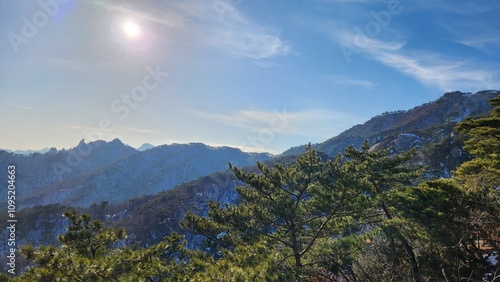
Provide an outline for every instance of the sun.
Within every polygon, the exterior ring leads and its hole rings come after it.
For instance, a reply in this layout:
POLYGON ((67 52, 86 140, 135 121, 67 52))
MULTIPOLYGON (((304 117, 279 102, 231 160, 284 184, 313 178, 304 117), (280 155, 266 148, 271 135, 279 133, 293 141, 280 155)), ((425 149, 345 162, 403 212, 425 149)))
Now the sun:
POLYGON ((130 21, 128 21, 123 24, 122 28, 125 33, 128 37, 132 39, 136 38, 140 35, 141 31, 140 26, 135 23, 136 22, 130 21))

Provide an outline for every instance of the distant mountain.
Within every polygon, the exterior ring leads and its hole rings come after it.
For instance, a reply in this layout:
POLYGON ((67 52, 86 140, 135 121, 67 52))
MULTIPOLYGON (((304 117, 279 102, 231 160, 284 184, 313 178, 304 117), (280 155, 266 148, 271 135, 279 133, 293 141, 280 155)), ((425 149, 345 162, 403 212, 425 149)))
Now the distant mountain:
MULTIPOLYGON (((84 175, 91 174, 104 168, 116 161, 137 153, 135 149, 125 145, 120 140, 116 139, 110 142, 98 141, 86 143, 82 140, 76 147, 68 150, 51 150, 44 154, 36 153, 28 155, 21 155, 0 151, 0 165, 4 166, 12 164, 16 166, 16 173, 17 179, 16 183, 18 198, 18 207, 29 206, 55 202, 58 197, 50 192, 56 191, 58 186, 65 186, 65 184, 84 175), (49 197, 55 197, 53 201, 49 197)), ((4 181, 5 175, 0 175, 0 180, 4 181)))
MULTIPOLYGON (((245 153, 238 149, 226 147, 216 148, 197 143, 166 145, 157 147, 141 152, 124 144, 120 140, 116 139, 110 142, 100 141, 86 143, 82 140, 76 147, 69 150, 52 151, 42 154, 21 155, 0 151, 0 164, 3 168, 10 164, 16 165, 17 177, 17 208, 59 203, 58 204, 77 206, 88 206, 95 202, 107 201, 111 203, 116 203, 149 194, 154 194, 171 188, 182 183, 193 180, 205 175, 226 169, 229 161, 239 166, 245 166, 253 164, 257 161, 263 161, 272 158, 267 154, 257 154, 245 153)), ((0 175, 0 181, 7 182, 6 175, 0 175)))
POLYGON ((136 149, 139 151, 145 151, 151 149, 155 147, 154 145, 147 143, 145 143, 138 148, 136 149))
POLYGON ((54 148, 43 148, 45 149, 35 150, 17 150, 13 151, 8 149, 0 149, 1 150, 8 151, 6 152, 22 155, 27 155, 37 153, 43 154, 48 152, 52 150, 58 150, 54 148))

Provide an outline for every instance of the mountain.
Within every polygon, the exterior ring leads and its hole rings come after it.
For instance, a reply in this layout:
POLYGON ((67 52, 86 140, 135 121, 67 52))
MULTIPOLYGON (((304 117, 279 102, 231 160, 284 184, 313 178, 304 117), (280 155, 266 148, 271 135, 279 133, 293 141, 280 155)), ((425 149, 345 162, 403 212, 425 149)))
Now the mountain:
MULTIPOLYGON (((36 153, 28 155, 21 155, 0 151, 0 163, 4 168, 8 165, 16 165, 16 190, 18 195, 18 208, 28 206, 49 203, 44 200, 55 195, 48 195, 48 192, 59 185, 63 185, 73 179, 96 172, 110 165, 116 161, 137 153, 135 149, 125 145, 117 139, 110 142, 98 141, 86 143, 82 140, 76 147, 68 150, 51 150, 44 154, 36 153)), ((0 181, 6 181, 6 175, 0 175, 0 181)))
POLYGON ((151 149, 155 147, 154 145, 147 143, 142 144, 140 147, 137 148, 138 151, 145 151, 151 149))
POLYGON ((17 150, 13 151, 8 149, 0 149, 1 150, 11 153, 23 155, 28 155, 32 154, 37 153, 43 154, 48 152, 52 150, 57 150, 54 148, 43 148, 45 149, 35 150, 17 150))
MULTIPOLYGON (((166 145, 157 147, 141 152, 124 144, 120 140, 116 139, 110 142, 100 141, 86 143, 82 140, 74 149, 58 151, 53 150, 43 154, 21 155, 0 151, 0 164, 4 167, 11 164, 16 165, 17 177, 18 208, 51 204, 59 204, 85 207, 97 202, 106 201, 110 203, 116 203, 149 194, 154 194, 171 188, 182 183, 193 180, 205 175, 226 169, 229 161, 239 166, 247 166, 259 161, 269 160, 271 156, 267 154, 259 154, 245 153, 238 149, 226 147, 214 148, 199 143, 166 145)), ((6 175, 1 175, 0 181, 7 182, 6 175)))
MULTIPOLYGON (((440 98, 433 102, 427 103, 409 110, 404 110, 393 112, 387 112, 372 118, 362 125, 357 125, 330 139, 322 143, 312 145, 314 149, 324 152, 332 156, 342 152, 348 146, 352 144, 359 148, 365 140, 371 141, 372 146, 389 137, 393 140, 397 139, 400 133, 409 133, 429 131, 430 130, 429 134, 434 135, 431 129, 435 127, 438 132, 440 128, 446 128, 446 133, 451 134, 454 124, 467 118, 465 117, 485 114, 492 109, 488 102, 492 98, 496 97, 500 92, 495 90, 488 90, 479 92, 474 94, 458 92, 450 92, 445 94, 440 98)), ((296 155, 303 152, 306 145, 290 148, 281 155, 296 155)), ((439 135, 445 134, 442 131, 439 135)))

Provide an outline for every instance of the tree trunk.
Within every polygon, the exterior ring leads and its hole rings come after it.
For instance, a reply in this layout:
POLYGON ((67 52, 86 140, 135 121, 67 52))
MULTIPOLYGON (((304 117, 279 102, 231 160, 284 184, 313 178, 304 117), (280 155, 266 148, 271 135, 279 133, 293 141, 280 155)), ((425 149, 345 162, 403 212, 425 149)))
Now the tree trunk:
POLYGON ((400 232, 395 227, 397 237, 402 244, 406 252, 410 258, 410 260, 412 267, 412 278, 413 282, 419 282, 421 281, 419 267, 412 247, 400 232))
POLYGON ((301 259, 300 248, 297 238, 296 227, 294 223, 293 222, 290 226, 291 232, 291 237, 292 241, 293 251, 295 262, 295 277, 296 281, 299 281, 302 267, 301 259))
MULTIPOLYGON (((403 246, 408 256, 409 256, 412 267, 412 281, 415 282, 420 282, 421 280, 419 268, 412 246, 410 245, 406 239, 396 227, 391 227, 390 229, 396 236, 403 246)), ((383 204, 382 202, 381 207, 384 213, 388 219, 392 219, 393 217, 384 203, 383 204)))

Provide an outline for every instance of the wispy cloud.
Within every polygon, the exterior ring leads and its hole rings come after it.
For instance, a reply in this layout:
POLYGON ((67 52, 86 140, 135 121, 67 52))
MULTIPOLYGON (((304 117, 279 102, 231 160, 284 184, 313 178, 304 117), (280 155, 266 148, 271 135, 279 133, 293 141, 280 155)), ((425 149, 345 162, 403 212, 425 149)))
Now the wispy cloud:
POLYGON ((494 1, 476 1, 460 0, 456 0, 452 2, 445 1, 425 0, 419 0, 414 3, 422 9, 435 11, 439 11, 441 13, 451 13, 459 15, 468 16, 475 15, 495 10, 500 8, 500 2, 494 1))
POLYGON ((272 119, 279 118, 285 121, 289 121, 290 119, 295 118, 293 114, 291 114, 284 112, 281 113, 277 111, 272 112, 249 110, 243 110, 230 113, 226 114, 209 112, 199 111, 193 112, 194 115, 210 120, 217 123, 248 129, 253 131, 257 131, 261 129, 266 127, 272 119))
POLYGON ((75 130, 91 132, 99 132, 107 134, 105 135, 110 135, 115 131, 124 130, 136 133, 146 134, 157 135, 162 135, 163 133, 158 131, 147 129, 140 129, 132 127, 126 126, 120 126, 113 130, 114 131, 108 130, 101 130, 100 128, 96 127, 82 125, 74 124, 59 124, 59 126, 65 128, 75 130))
POLYGON ((335 3, 345 3, 350 4, 354 3, 371 4, 385 3, 388 1, 384 0, 315 0, 315 2, 335 3))
POLYGON ((442 39, 462 44, 475 49, 478 51, 496 55, 500 54, 500 36, 498 31, 500 30, 500 23, 497 19, 497 16, 500 11, 500 1, 475 1, 459 0, 451 2, 445 1, 421 0, 414 3, 419 9, 433 11, 431 20, 435 22, 437 29, 444 29, 438 36, 442 39))
POLYGON ((498 46, 500 46, 500 35, 496 34, 492 34, 490 37, 485 35, 481 36, 476 35, 471 35, 467 37, 461 38, 455 40, 460 43, 473 48, 482 50, 486 52, 496 54, 500 53, 498 46))
POLYGON ((493 54, 500 54, 500 35, 498 31, 500 28, 500 24, 495 18, 494 20, 486 16, 480 17, 473 17, 466 20, 467 21, 461 20, 461 21, 445 19, 439 21, 440 26, 446 30, 449 34, 445 39, 462 44, 486 53, 493 54))
POLYGON ((246 110, 242 110, 226 114, 199 111, 194 113, 195 115, 221 124, 248 129, 254 132, 258 132, 264 129, 274 127, 278 124, 281 129, 279 133, 287 135, 302 135, 319 136, 328 138, 342 130, 344 130, 350 126, 354 125, 353 123, 361 122, 363 118, 350 113, 325 109, 309 109, 293 112, 289 112, 285 109, 268 111, 246 110))
POLYGON ((146 134, 159 135, 163 134, 162 132, 146 129, 139 129, 131 127, 125 126, 120 126, 120 129, 123 129, 137 133, 146 134))
POLYGON ((139 6, 135 5, 130 1, 121 1, 110 1, 106 2, 100 1, 94 1, 95 4, 104 8, 111 11, 121 13, 130 17, 148 21, 163 25, 169 27, 180 27, 184 26, 185 18, 174 10, 167 7, 158 8, 158 6, 154 7, 150 5, 139 6), (143 7, 148 7, 147 9, 143 7))
POLYGON ((467 89, 472 90, 490 89, 499 86, 493 80, 493 73, 483 68, 473 66, 471 63, 465 60, 460 61, 447 58, 433 54, 426 54, 410 53, 402 54, 381 53, 375 55, 375 59, 386 65, 415 78, 422 83, 429 86, 435 86, 442 90, 446 91, 467 89))
POLYGON ((371 89, 378 85, 376 83, 366 80, 353 79, 345 76, 331 75, 325 75, 327 76, 323 76, 323 78, 333 83, 338 84, 353 86, 362 87, 367 89, 371 89))
POLYGON ((276 56, 285 56, 291 54, 291 46, 280 38, 278 31, 270 27, 264 26, 255 22, 240 12, 236 6, 232 6, 223 12, 217 10, 216 6, 209 4, 204 4, 205 12, 196 14, 198 23, 195 22, 196 30, 202 38, 205 43, 219 49, 224 50, 237 57, 255 60, 270 58, 276 56))
POLYGON ((354 52, 359 53, 375 53, 380 51, 385 52, 397 51, 402 49, 405 46, 406 42, 405 36, 401 34, 393 34, 394 40, 391 41, 387 40, 383 40, 372 37, 367 36, 362 33, 356 33, 353 28, 350 30, 336 25, 336 30, 333 32, 329 32, 328 35, 332 40, 341 44, 345 46, 354 52))
POLYGON ((229 27, 224 30, 216 31, 212 36, 206 38, 206 42, 210 45, 220 49, 227 50, 236 57, 247 58, 254 60, 264 59, 276 56, 287 56, 291 51, 289 45, 282 41, 277 35, 270 32, 266 32, 262 30, 254 29, 250 26, 240 28, 234 27, 229 27))
POLYGON ((84 126, 84 125, 71 124, 63 123, 64 124, 59 124, 59 127, 75 130, 84 131, 100 132, 100 129, 97 127, 84 126))
POLYGON ((221 7, 216 6, 217 1, 201 1, 188 0, 184 1, 170 1, 159 9, 149 11, 145 9, 148 5, 133 7, 129 3, 121 5, 118 1, 100 5, 111 11, 170 27, 174 30, 193 36, 202 43, 211 46, 238 58, 245 58, 253 60, 258 60, 270 58, 277 56, 285 56, 291 54, 291 48, 289 44, 281 39, 277 30, 273 28, 259 24, 240 12, 237 6, 230 1, 224 1, 225 6, 221 7))
POLYGON ((27 110, 34 110, 34 108, 29 107, 21 105, 10 103, 6 103, 6 104, 11 106, 14 107, 27 110))
POLYGON ((443 91, 460 90, 470 90, 474 91, 484 89, 491 89, 500 86, 496 79, 496 73, 484 65, 478 65, 467 59, 455 58, 446 55, 428 51, 422 51, 406 50, 406 40, 392 41, 385 41, 374 38, 363 37, 353 32, 339 32, 336 36, 337 41, 356 53, 381 63, 398 71, 416 79, 421 83, 428 86, 436 87, 443 91))
POLYGON ((94 72, 100 70, 107 70, 111 69, 116 70, 129 70, 132 68, 121 61, 115 60, 100 60, 102 61, 69 59, 63 58, 55 57, 53 58, 48 58, 44 60, 45 65, 53 67, 59 68, 70 71, 85 72, 94 72))

